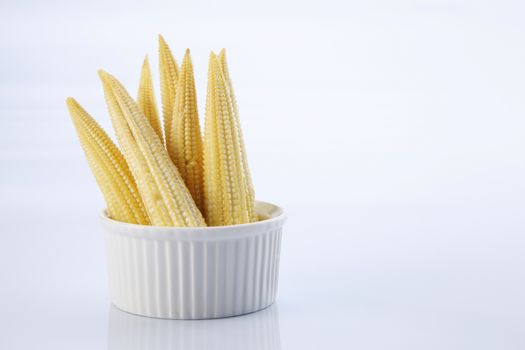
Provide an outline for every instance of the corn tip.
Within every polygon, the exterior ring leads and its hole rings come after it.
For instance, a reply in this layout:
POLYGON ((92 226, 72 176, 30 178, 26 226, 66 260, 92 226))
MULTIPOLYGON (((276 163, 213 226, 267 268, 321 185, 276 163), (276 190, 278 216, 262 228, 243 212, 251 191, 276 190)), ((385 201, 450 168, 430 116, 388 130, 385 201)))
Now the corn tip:
POLYGON ((186 63, 189 62, 191 62, 191 54, 189 49, 186 49, 183 59, 182 66, 186 63))
POLYGON ((106 81, 111 77, 109 73, 108 73, 102 69, 100 69, 97 71, 98 75, 102 81, 106 81))

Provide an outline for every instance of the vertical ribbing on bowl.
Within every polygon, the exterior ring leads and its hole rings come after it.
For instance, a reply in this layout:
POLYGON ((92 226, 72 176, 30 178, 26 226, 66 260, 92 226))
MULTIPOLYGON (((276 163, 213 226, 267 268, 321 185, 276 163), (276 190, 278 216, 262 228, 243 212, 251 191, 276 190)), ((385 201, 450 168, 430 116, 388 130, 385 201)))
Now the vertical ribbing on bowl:
POLYGON ((216 318, 244 314, 262 309, 273 303, 277 287, 281 226, 273 227, 248 235, 241 235, 218 239, 197 239, 151 235, 147 228, 141 230, 134 226, 118 226, 118 230, 113 225, 106 227, 106 236, 111 300, 119 308, 132 313, 161 318, 190 319, 216 318))

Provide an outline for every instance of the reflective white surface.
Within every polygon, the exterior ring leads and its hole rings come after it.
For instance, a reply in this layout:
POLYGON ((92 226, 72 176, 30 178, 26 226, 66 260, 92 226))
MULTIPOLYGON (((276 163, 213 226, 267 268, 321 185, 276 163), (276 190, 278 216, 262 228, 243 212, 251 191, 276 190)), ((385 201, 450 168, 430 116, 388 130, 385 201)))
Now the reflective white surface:
POLYGON ((227 0, 213 4, 200 0, 193 2, 86 2, 25 0, 0 3, 0 316, 0 349, 78 350, 161 345, 219 349, 251 348, 312 349, 521 350, 525 348, 525 215, 525 45, 524 3, 520 1, 413 0, 356 2, 348 1, 267 1, 256 3, 227 0), (199 323, 165 323, 120 313, 109 306, 103 236, 98 217, 103 203, 77 141, 64 104, 66 96, 75 96, 106 128, 109 123, 96 70, 101 67, 116 75, 135 93, 143 54, 149 52, 151 63, 156 61, 156 33, 163 33, 179 58, 187 45, 192 49, 202 114, 208 50, 227 47, 258 199, 282 204, 289 217, 284 230, 277 307, 241 318, 199 323))
POLYGON ((279 318, 277 304, 261 311, 243 316, 218 319, 194 321, 167 320, 136 316, 122 311, 114 307, 110 307, 108 338, 108 350, 163 350, 222 349, 239 350, 243 349, 272 350, 281 349, 280 338, 279 318))

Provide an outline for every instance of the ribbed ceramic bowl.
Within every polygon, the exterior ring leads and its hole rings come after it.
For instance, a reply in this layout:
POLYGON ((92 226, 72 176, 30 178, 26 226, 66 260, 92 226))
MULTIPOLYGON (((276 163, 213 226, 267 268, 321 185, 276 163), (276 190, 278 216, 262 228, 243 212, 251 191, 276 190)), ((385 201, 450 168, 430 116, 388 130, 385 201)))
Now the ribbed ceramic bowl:
POLYGON ((112 220, 102 213, 102 220, 105 231, 111 301, 117 307, 130 313, 152 317, 176 319, 206 319, 240 315, 264 309, 274 302, 277 287, 282 226, 286 218, 281 208, 269 203, 258 201, 255 210, 264 220, 254 223, 230 226, 194 228, 160 227, 129 224, 112 220))

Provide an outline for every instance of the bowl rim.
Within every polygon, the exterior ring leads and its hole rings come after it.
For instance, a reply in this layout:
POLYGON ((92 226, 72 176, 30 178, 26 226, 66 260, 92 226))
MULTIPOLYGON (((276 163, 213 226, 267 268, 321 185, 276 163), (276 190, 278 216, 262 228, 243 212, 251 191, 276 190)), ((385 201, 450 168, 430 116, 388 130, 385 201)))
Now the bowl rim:
POLYGON ((140 238, 163 239, 206 240, 214 240, 236 238, 240 238, 248 235, 261 234, 280 227, 286 221, 287 216, 281 207, 269 202, 256 200, 256 204, 270 208, 273 215, 270 218, 251 223, 222 226, 192 227, 174 227, 143 225, 123 222, 112 219, 107 216, 106 209, 103 210, 100 215, 102 222, 108 233, 135 237, 140 238))

